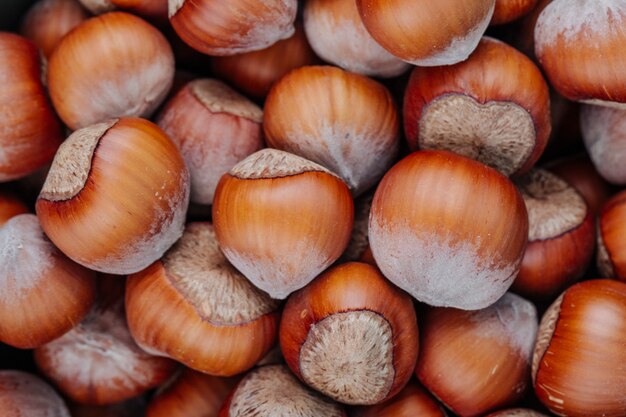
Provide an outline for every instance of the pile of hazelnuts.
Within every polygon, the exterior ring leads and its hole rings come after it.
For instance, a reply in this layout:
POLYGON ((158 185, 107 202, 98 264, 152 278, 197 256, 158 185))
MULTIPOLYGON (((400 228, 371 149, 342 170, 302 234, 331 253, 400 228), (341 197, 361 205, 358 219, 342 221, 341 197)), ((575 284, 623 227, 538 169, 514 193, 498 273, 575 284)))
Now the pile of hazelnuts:
POLYGON ((626 192, 618 189, 626 183, 626 0, 33 0, 12 31, 0 32, 0 415, 4 417, 445 417, 626 416, 626 192))

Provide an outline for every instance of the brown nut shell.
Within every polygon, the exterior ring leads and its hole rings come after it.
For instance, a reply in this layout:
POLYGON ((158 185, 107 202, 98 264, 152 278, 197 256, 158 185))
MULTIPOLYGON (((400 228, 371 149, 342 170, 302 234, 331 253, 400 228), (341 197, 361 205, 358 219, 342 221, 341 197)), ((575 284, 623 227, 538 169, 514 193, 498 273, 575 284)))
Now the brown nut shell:
POLYGON ((577 155, 556 160, 549 164, 545 165, 545 168, 570 184, 583 196, 594 216, 599 214, 603 206, 609 199, 614 192, 610 184, 598 173, 589 157, 585 152, 577 155))
POLYGON ((95 125, 74 132, 62 145, 54 160, 36 204, 36 211, 44 230, 57 247, 76 262, 98 271, 117 274, 129 274, 143 269, 159 258, 182 235, 189 196, 189 173, 177 148, 159 127, 145 119, 125 118, 95 125))
POLYGON ((419 383, 411 381, 396 396, 385 402, 377 405, 369 406, 356 407, 350 417, 413 417, 417 416, 424 417, 446 417, 447 415, 443 408, 419 383))
POLYGON ((34 4, 24 16, 20 29, 20 33, 27 38, 31 39, 41 50, 46 57, 49 57, 54 49, 63 37, 76 26, 88 18, 89 16, 87 12, 81 5, 78 0, 39 0, 34 4))
POLYGON ((70 414, 62 399, 49 385, 39 378, 35 376, 21 371, 11 370, 2 370, 0 373, 0 407, 3 417, 21 417, 25 416, 34 417, 70 417, 70 414))
POLYGON ((377 188, 370 213, 369 240, 374 258, 384 275, 394 283, 422 302, 436 306, 445 306, 472 310, 484 308, 496 302, 509 288, 517 274, 528 237, 528 216, 522 197, 510 180, 493 169, 470 159, 445 151, 418 151, 406 157, 389 170, 377 188))
POLYGON ((495 304, 485 309, 471 312, 453 309, 432 308, 428 310, 423 318, 420 337, 421 349, 416 370, 418 378, 430 392, 457 415, 464 417, 480 416, 499 408, 514 404, 521 399, 530 383, 531 360, 538 323, 536 309, 532 303, 514 294, 507 293, 495 304))
POLYGON ((619 109, 603 106, 583 105, 581 109, 580 118, 581 130, 586 149, 597 171, 605 179, 611 183, 619 185, 626 185, 626 168, 623 162, 626 157, 626 109, 619 109))
POLYGON ((189 369, 185 369, 171 381, 160 389, 151 400, 146 411, 145 417, 217 417, 219 410, 236 382, 236 378, 222 378, 204 374, 189 369))
POLYGON ((560 94, 570 100, 601 104, 617 105, 623 107, 626 102, 626 88, 624 82, 626 63, 626 50, 620 46, 626 42, 626 3, 620 0, 593 1, 589 0, 554 0, 544 8, 537 21, 534 34, 535 42, 535 53, 551 84, 560 94))
POLYGON ((406 384, 412 375, 418 351, 418 333, 416 316, 410 296, 389 283, 375 267, 362 263, 352 262, 337 266, 327 271, 306 287, 290 297, 283 312, 280 331, 281 350, 289 367, 303 382, 333 399, 346 404, 374 404, 382 402, 396 395, 406 384))
POLYGON ((35 215, 30 214, 20 214, 8 220, 0 229, 0 341, 24 349, 35 348, 61 336, 78 324, 89 311, 94 303, 96 290, 95 273, 73 262, 61 253, 45 236, 35 215))
POLYGON ((626 373, 620 365, 626 361, 625 339, 626 331, 626 284, 611 280, 591 280, 574 285, 564 292, 552 305, 545 314, 541 322, 533 359, 533 378, 536 396, 556 415, 576 417, 588 417, 597 416, 616 417, 626 415, 626 373))
POLYGON ((297 8, 297 0, 246 0, 225 2, 221 0, 168 0, 170 21, 173 27, 182 40, 193 48, 205 54, 218 56, 231 55, 264 49, 281 40, 290 37, 294 31, 294 24, 297 8))
POLYGON ((22 214, 30 212, 29 211, 25 204, 18 198, 12 193, 3 189, 0 189, 0 227, 4 224, 11 218, 17 215, 22 214))
POLYGON ((261 124, 264 112, 256 105, 218 80, 212 79, 196 79, 186 84, 167 104, 159 116, 156 123, 165 131, 180 150, 190 172, 191 182, 191 191, 190 200, 195 203, 208 205, 212 204, 216 186, 222 175, 243 159, 263 147, 262 130, 261 124))
MULTIPOLYGON (((170 360, 153 356, 140 349, 132 338, 127 325, 124 311, 123 282, 117 300, 107 305, 107 293, 101 293, 98 305, 73 329, 61 337, 36 349, 34 353, 35 362, 43 374, 50 380, 68 397, 76 402, 95 405, 105 405, 117 403, 131 399, 142 394, 166 381, 176 369, 176 364, 170 360)), ((102 280, 118 280, 118 277, 103 277, 102 280)))
POLYGON ((212 57, 212 70, 223 79, 228 81, 239 90, 257 98, 264 98, 274 83, 292 70, 303 66, 315 64, 318 60, 310 46, 307 40, 301 23, 296 22, 294 34, 288 38, 280 40, 269 47, 261 50, 228 56, 212 57))
POLYGON ((551 130, 549 89, 539 69, 532 61, 520 52, 498 40, 484 37, 468 60, 458 64, 442 68, 414 68, 404 96, 404 128, 410 149, 444 149, 475 159, 498 170, 507 176, 522 174, 528 171, 540 157, 546 147, 551 130))
POLYGON ((387 51, 374 40, 363 24, 355 0, 310 0, 305 3, 304 12, 304 28, 311 46, 318 56, 327 62, 334 64, 346 70, 368 76, 381 77, 394 77, 400 75, 408 69, 410 65, 387 51))
POLYGON ((49 101, 43 84, 45 64, 36 46, 30 41, 20 36, 5 32, 0 34, 0 79, 2 79, 2 88, 0 92, 0 183, 27 176, 51 161, 62 139, 60 127, 49 101))
POLYGON ((496 0, 494 13, 491 21, 491 25, 499 25, 509 23, 529 13, 537 4, 538 0, 496 0))
POLYGON ((441 0, 434 3, 428 0, 356 0, 359 12, 365 26, 375 40, 392 54, 409 63, 420 66, 440 66, 454 64, 465 60, 472 53, 489 24, 495 7, 495 0, 467 0, 460 3, 455 0, 441 0))
POLYGON ((274 85, 265 103, 263 126, 267 146, 295 154, 324 166, 341 177, 356 196, 361 194, 377 182, 391 165, 397 156, 399 145, 399 115, 393 98, 388 90, 381 84, 364 76, 348 72, 335 67, 323 66, 307 66, 292 71, 274 85))
POLYGON ((571 186, 555 175, 543 169, 534 169, 516 181, 525 201, 529 217, 529 240, 518 275, 512 287, 512 291, 535 300, 552 300, 566 288, 583 276, 593 256, 595 241, 594 216, 582 196, 571 186))
POLYGON ((265 356, 275 343, 279 318, 278 303, 249 283, 241 273, 231 266, 219 249, 212 224, 207 223, 190 223, 181 239, 162 258, 143 271, 130 276, 127 283, 126 304, 128 323, 134 338, 138 344, 151 353, 172 358, 195 370, 218 376, 231 376, 249 369, 265 356))
POLYGON ((48 69, 48 81, 50 96, 57 112, 66 125, 75 130, 116 117, 149 117, 161 103, 171 87, 174 76, 174 58, 172 50, 164 36, 155 28, 140 18, 125 12, 111 12, 85 21, 63 38, 51 57, 48 69))
POLYGON ((266 149, 255 153, 242 161, 221 178, 216 191, 213 207, 213 218, 216 234, 221 248, 228 260, 254 284, 274 298, 284 299, 292 292, 303 287, 340 257, 349 242, 354 216, 354 204, 348 187, 335 175, 322 166, 292 154, 274 149, 266 149))

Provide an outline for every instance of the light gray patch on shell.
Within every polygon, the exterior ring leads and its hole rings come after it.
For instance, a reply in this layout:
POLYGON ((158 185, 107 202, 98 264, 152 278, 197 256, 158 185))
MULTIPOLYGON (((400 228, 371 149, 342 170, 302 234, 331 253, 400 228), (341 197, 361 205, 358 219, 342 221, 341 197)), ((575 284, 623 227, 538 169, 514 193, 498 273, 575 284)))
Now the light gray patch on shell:
POLYGON ((520 356, 530 363, 532 359, 532 355, 538 328, 538 320, 536 308, 533 303, 513 293, 507 293, 495 303, 487 308, 473 312, 469 317, 472 322, 483 324, 481 336, 487 338, 500 341, 504 344, 512 347, 520 353, 520 356))
POLYGON ((70 199, 79 194, 86 184, 91 169, 92 159, 96 148, 100 140, 119 120, 114 119, 77 130, 66 139, 60 146, 55 156, 39 196, 40 198, 52 201, 62 201, 70 199))
POLYGON ((23 294, 37 287, 41 281, 50 278, 49 271, 56 265, 55 255, 59 254, 58 250, 47 238, 41 228, 37 217, 32 214, 23 214, 11 217, 0 229, 0 289, 0 303, 11 304, 20 300, 23 294))
POLYGON ((406 61, 414 65, 426 67, 452 65, 466 60, 477 47, 483 35, 487 29, 492 18, 495 8, 495 2, 494 0, 488 12, 483 19, 475 27, 470 30, 463 36, 457 37, 452 39, 449 45, 440 51, 430 56, 423 58, 410 59, 406 61))
POLYGON ((480 236, 474 241, 451 242, 437 233, 418 233, 411 231, 411 226, 403 222, 393 223, 377 218, 370 218, 369 240, 376 263, 388 279, 420 301, 433 306, 475 310, 488 307, 502 297, 511 285, 518 273, 521 256, 516 261, 509 261, 497 256, 485 257, 479 254, 480 236))
POLYGON ((171 18, 181 9, 184 4, 186 0, 169 0, 168 3, 168 17, 171 18))
POLYGON ((586 105, 581 107, 580 116, 580 126, 585 146, 594 166, 600 175, 608 181, 615 184, 626 184, 626 165, 623 161, 626 157, 626 110, 607 107, 586 105))
POLYGON ((484 104, 479 103, 471 97, 456 93, 441 96, 432 101, 423 111, 419 126, 419 145, 421 149, 444 149, 474 159, 494 168, 508 176, 518 171, 527 161, 536 145, 536 133, 533 120, 528 111, 515 103, 507 102, 490 101, 484 104))

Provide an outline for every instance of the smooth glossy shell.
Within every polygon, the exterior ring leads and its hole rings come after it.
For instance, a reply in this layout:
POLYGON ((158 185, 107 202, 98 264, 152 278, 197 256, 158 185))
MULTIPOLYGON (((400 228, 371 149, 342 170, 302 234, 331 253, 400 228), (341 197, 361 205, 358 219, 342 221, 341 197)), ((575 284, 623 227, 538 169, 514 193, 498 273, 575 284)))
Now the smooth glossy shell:
POLYGON ((76 26, 89 17, 88 13, 77 0, 39 0, 34 4, 24 16, 20 29, 20 33, 24 36, 32 40, 41 50, 46 57, 49 57, 56 46, 63 37, 76 26))
POLYGON ((530 383, 530 372, 532 353, 538 325, 537 313, 533 303, 513 294, 508 293, 495 304, 483 310, 470 312, 453 309, 432 308, 428 310, 423 318, 420 336, 421 350, 416 369, 417 376, 427 389, 456 414, 466 417, 483 415, 488 412, 515 403, 521 399, 530 383))
POLYGON ((245 0, 225 2, 221 0, 169 0, 169 15, 172 26, 183 41, 195 49, 207 55, 231 55, 264 49, 281 40, 290 37, 294 31, 294 24, 297 8, 297 0, 245 0))
POLYGON ((523 196, 529 215, 529 242, 526 248, 519 273, 512 287, 512 291, 535 300, 552 300, 567 287, 582 277, 592 259, 595 245, 594 215, 583 198, 573 187, 557 176, 543 169, 535 169, 518 180, 517 184, 523 196))
POLYGON ((352 417, 446 417, 447 415, 442 406, 417 382, 409 382, 403 390, 391 399, 383 403, 378 405, 356 408, 352 417))
POLYGON ((172 381, 157 392, 150 402, 146 411, 145 417, 216 417, 222 405, 236 382, 234 378, 221 378, 200 373, 186 368, 172 381))
POLYGON ((77 131, 65 141, 54 161, 36 205, 37 214, 44 230, 57 247, 75 261, 92 269, 108 273, 129 274, 145 268, 157 259, 182 235, 189 196, 189 173, 177 148, 159 127, 143 119, 126 118, 77 131))
POLYGON ((573 286, 557 299, 543 317, 533 360, 533 376, 535 392, 540 400, 555 414, 576 417, 590 417, 594 416, 618 417, 626 414, 626 372, 621 365, 626 361, 625 337, 626 333, 626 284, 609 280, 591 280, 573 286))
POLYGON ((496 0, 494 13, 491 21, 491 25, 496 25, 505 24, 517 19, 530 12, 537 4, 538 0, 496 0))
POLYGON ((279 41, 265 49, 230 56, 212 57, 212 67, 215 73, 223 79, 228 81, 239 90, 251 96, 262 98, 266 96, 272 85, 291 70, 307 65, 312 65, 318 61, 306 38, 302 25, 296 22, 294 34, 290 37, 279 41))
POLYGON ((95 273, 73 262, 62 254, 46 237, 40 227, 36 217, 31 214, 21 214, 10 219, 0 229, 0 341, 22 349, 35 348, 61 336, 78 324, 89 311, 94 303, 96 290, 95 273))
POLYGON ((485 308, 499 299, 511 285, 518 271, 528 236, 528 217, 522 197, 511 182, 498 172, 472 160, 444 151, 420 151, 409 155, 389 170, 377 188, 370 215, 369 232, 370 245, 377 264, 386 277, 419 300, 432 305, 471 309, 485 308))
POLYGON ((311 46, 318 56, 326 61, 349 71, 369 76, 390 77, 398 76, 409 68, 409 64, 404 62, 390 53, 378 44, 367 31, 363 24, 354 0, 310 0, 305 3, 304 12, 304 28, 311 46))
POLYGON ((174 58, 172 50, 166 39, 157 29, 136 16, 122 12, 112 12, 85 21, 64 37, 50 58, 48 70, 48 82, 51 99, 60 117, 73 130, 118 117, 149 117, 167 95, 174 77, 174 58))
POLYGON ((467 0, 460 3, 455 0, 442 0, 435 2, 428 0, 357 0, 358 9, 365 26, 376 41, 394 55, 407 62, 421 66, 438 66, 455 64, 466 59, 475 48, 490 22, 495 6, 495 0, 467 0))
POLYGON ((571 100, 610 104, 626 103, 626 90, 623 81, 626 76, 626 50, 620 47, 626 40, 626 3, 620 0, 555 0, 544 9, 538 19, 535 28, 535 53, 553 87, 562 95, 571 100))
POLYGON ((213 205, 213 220, 220 247, 230 262, 254 284, 274 298, 285 298, 292 292, 303 287, 334 262, 344 251, 348 243, 353 224, 353 201, 347 186, 336 176, 320 165, 288 153, 272 149, 267 149, 255 153, 238 164, 219 181, 213 205))
POLYGON ((381 84, 366 77, 329 66, 307 66, 292 71, 275 84, 266 100, 263 125, 266 141, 269 147, 280 149, 300 156, 320 164, 341 177, 356 196, 361 194, 378 181, 396 158, 399 145, 399 115, 390 92, 381 84))
POLYGON ((35 45, 23 37, 8 33, 0 33, 0 78, 2 82, 2 88, 0 92, 0 183, 23 177, 42 167, 52 159, 62 139, 59 124, 48 101, 42 80, 44 64, 35 45))

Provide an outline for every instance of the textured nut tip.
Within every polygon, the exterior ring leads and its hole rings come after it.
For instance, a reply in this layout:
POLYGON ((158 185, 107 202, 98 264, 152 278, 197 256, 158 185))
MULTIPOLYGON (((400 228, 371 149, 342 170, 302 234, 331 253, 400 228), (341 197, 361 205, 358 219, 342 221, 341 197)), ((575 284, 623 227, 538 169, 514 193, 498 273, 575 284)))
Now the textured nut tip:
POLYGON ((254 103, 232 89, 225 84, 215 79, 198 79, 189 83, 190 92, 212 113, 225 113, 251 120, 257 123, 261 123, 263 119, 263 110, 254 103))
POLYGON ((540 363, 551 342, 558 320, 564 296, 564 293, 557 298, 544 314, 539 327, 532 362, 532 370, 531 368, 533 384, 536 382, 536 378, 540 363))
POLYGON ((234 166, 228 173, 232 176, 241 179, 270 179, 296 175, 308 172, 318 172, 330 174, 338 178, 338 176, 327 169, 318 164, 293 154, 275 149, 266 148, 251 155, 234 166))
POLYGON ((508 176, 518 171, 526 163, 536 145, 536 133, 533 120, 528 111, 514 103, 508 102, 490 101, 484 104, 479 103, 471 97, 460 94, 447 94, 432 101, 424 110, 419 125, 419 144, 421 149, 444 149, 474 159, 494 168, 508 176))
POLYGON ((169 0, 168 3, 168 17, 171 18, 181 9, 184 4, 186 0, 169 0))
POLYGON ((344 413, 339 405, 302 385, 284 365, 273 365, 258 368, 249 373, 241 382, 234 393, 227 415, 231 417, 260 416, 293 417, 342 417, 344 413))
POLYGON ((99 141, 119 120, 115 119, 77 130, 62 143, 55 156, 39 196, 40 198, 52 201, 62 201, 70 199, 79 194, 86 184, 91 168, 92 159, 99 141))
POLYGON ((563 234, 580 226, 587 215, 588 207, 582 196, 571 186, 566 182, 548 171, 541 169, 533 169, 531 172, 519 179, 517 183, 527 208, 529 219, 529 241, 550 239, 563 234))
POLYGON ((312 325, 300 352, 299 361, 300 370, 303 378, 308 385, 328 396, 342 403, 354 405, 369 405, 379 403, 387 397, 394 381, 395 373, 393 359, 393 334, 391 326, 385 318, 373 311, 353 311, 331 315, 312 325))
POLYGON ((204 319, 217 325, 234 325, 255 320, 278 309, 279 303, 255 287, 226 260, 219 248, 213 227, 210 223, 193 223, 188 225, 182 237, 164 256, 163 263, 171 282, 194 306, 204 319))

